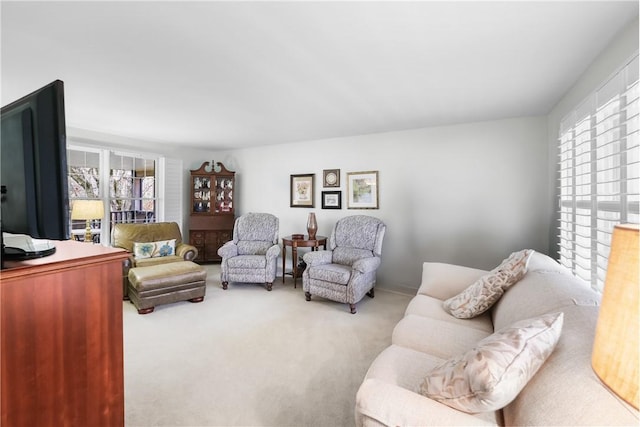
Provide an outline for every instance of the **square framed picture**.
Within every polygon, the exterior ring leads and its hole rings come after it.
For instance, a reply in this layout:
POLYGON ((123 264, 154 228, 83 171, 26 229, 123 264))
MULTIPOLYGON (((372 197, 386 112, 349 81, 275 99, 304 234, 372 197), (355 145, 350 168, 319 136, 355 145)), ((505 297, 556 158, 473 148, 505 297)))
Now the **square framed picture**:
POLYGON ((322 191, 322 209, 341 209, 342 205, 342 191, 322 191))
POLYGON ((324 169, 323 172, 323 187, 340 187, 340 169, 324 169))
POLYGON ((296 175, 290 175, 290 207, 314 207, 314 182, 315 174, 300 174, 296 175))
POLYGON ((347 205, 348 209, 378 209, 378 171, 366 171, 364 172, 353 172, 347 173, 347 205))

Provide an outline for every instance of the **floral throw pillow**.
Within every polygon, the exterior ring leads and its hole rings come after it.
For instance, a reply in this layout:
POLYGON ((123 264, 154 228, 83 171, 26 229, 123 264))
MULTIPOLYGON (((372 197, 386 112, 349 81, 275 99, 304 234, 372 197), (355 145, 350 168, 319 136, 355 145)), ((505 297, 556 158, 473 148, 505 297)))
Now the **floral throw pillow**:
POLYGON ((536 373, 553 351, 560 337, 563 323, 563 313, 559 312, 517 322, 479 341, 476 347, 462 355, 449 360, 430 371, 419 388, 420 394, 459 410, 470 413, 474 413, 499 410, 515 399, 519 393, 536 373))
POLYGON ((508 288, 519 281, 526 273, 529 260, 534 251, 530 249, 526 249, 518 252, 514 252, 497 267, 487 274, 480 278, 461 293, 444 301, 443 304, 444 309, 452 315, 458 318, 467 319, 480 315, 490 308, 496 302, 497 302, 508 288))
POLYGON ((134 242, 133 250, 135 258, 139 259, 148 258, 168 256, 175 255, 175 249, 176 239, 172 239, 168 240, 142 243, 138 242, 134 242))

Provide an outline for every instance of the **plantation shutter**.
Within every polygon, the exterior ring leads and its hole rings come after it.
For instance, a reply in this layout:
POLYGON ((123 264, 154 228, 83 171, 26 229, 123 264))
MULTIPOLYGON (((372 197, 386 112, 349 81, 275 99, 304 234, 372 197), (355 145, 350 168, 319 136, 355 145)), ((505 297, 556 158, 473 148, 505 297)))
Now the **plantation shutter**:
POLYGON ((564 118, 560 125, 559 146, 559 216, 560 262, 601 292, 603 287, 613 226, 620 223, 638 223, 640 218, 640 175, 639 116, 638 57, 636 56, 572 112, 564 118))

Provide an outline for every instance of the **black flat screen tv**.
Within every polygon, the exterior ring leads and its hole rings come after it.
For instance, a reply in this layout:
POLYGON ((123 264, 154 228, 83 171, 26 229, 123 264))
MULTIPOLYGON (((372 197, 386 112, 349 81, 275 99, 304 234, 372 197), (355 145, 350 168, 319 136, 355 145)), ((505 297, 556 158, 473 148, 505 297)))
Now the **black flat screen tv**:
MULTIPOLYGON (((66 132, 64 101, 64 85, 62 81, 57 80, 1 108, 0 117, 0 181, 2 196, 0 219, 2 232, 27 235, 35 239, 69 240, 69 203, 67 179, 66 132)), ((13 248, 3 243, 2 259, 25 259, 49 255, 55 251, 55 247, 43 250, 26 251, 22 248, 13 248)))

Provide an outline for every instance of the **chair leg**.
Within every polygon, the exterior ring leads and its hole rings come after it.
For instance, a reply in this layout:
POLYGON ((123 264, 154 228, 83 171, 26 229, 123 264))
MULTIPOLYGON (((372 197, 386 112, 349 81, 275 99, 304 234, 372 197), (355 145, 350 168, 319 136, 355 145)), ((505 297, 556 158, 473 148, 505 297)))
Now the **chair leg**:
POLYGON ((370 297, 370 298, 374 298, 375 294, 374 289, 373 287, 366 295, 370 297))
POLYGON ((190 299, 187 301, 194 303, 198 303, 203 301, 204 299, 204 297, 198 297, 190 299))
POLYGON ((149 307, 151 308, 138 309, 138 314, 142 315, 147 314, 153 312, 155 307, 149 307))
POLYGON ((354 304, 349 304, 351 314, 355 314, 356 312, 356 305, 354 304))
POLYGON ((311 301, 311 294, 309 292, 305 292, 305 297, 306 301, 311 301))
POLYGON ((222 285, 223 290, 227 290, 228 286, 228 282, 224 281, 223 280, 222 285))
POLYGON ((267 291, 271 291, 272 289, 273 284, 272 283, 268 283, 267 281, 266 286, 267 291))

